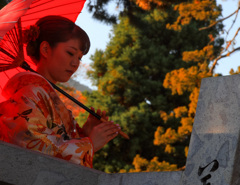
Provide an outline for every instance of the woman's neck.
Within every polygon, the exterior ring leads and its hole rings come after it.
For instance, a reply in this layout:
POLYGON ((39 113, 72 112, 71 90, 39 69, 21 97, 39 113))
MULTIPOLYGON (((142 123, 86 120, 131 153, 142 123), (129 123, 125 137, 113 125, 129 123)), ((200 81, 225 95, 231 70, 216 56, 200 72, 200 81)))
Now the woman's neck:
POLYGON ((37 67, 36 72, 41 75, 45 78, 51 82, 55 84, 58 82, 56 81, 55 81, 46 69, 47 68, 43 66, 45 65, 38 64, 37 67))

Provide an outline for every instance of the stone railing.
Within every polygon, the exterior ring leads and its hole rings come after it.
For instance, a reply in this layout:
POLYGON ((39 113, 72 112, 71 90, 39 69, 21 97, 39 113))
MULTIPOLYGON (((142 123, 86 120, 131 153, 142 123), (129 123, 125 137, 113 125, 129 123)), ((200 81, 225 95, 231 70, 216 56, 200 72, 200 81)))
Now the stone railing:
POLYGON ((7 143, 0 142, 0 185, 71 185, 165 185, 240 185, 240 149, 239 145, 240 121, 240 75, 231 75, 233 76, 208 78, 202 80, 197 109, 193 127, 185 171, 167 172, 153 172, 131 173, 121 173, 109 174, 92 169, 80 166, 36 152, 17 147, 7 143))
POLYGON ((177 185, 180 181, 181 176, 182 172, 157 172, 149 173, 151 172, 141 173, 121 173, 109 174, 99 171, 85 167, 70 163, 60 159, 45 155, 40 153, 25 149, 12 145, 8 143, 0 142, 0 185, 61 185, 129 185, 177 185))

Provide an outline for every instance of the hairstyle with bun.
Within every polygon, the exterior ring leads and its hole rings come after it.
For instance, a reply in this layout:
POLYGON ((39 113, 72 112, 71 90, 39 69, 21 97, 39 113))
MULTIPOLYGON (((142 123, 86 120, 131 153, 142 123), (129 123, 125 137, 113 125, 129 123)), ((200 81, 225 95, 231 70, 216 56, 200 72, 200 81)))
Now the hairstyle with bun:
POLYGON ((40 53, 39 51, 40 45, 43 41, 47 41, 52 48, 53 48, 60 42, 65 42, 71 39, 79 39, 80 43, 79 48, 83 53, 84 55, 88 53, 90 46, 90 41, 88 36, 86 32, 85 31, 70 20, 64 17, 58 16, 47 16, 38 20, 37 23, 33 26, 24 31, 26 32, 24 33, 29 33, 24 35, 25 39, 24 39, 27 44, 27 55, 31 57, 36 64, 40 59, 40 53), (33 32, 38 32, 36 33, 33 32))

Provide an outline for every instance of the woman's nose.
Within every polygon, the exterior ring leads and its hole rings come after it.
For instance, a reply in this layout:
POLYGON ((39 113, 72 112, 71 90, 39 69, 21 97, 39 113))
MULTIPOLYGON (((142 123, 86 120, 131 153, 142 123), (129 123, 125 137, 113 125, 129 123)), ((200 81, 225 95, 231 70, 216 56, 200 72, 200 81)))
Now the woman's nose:
POLYGON ((79 61, 78 57, 75 58, 71 61, 71 65, 74 67, 78 67, 80 64, 80 59, 79 61))

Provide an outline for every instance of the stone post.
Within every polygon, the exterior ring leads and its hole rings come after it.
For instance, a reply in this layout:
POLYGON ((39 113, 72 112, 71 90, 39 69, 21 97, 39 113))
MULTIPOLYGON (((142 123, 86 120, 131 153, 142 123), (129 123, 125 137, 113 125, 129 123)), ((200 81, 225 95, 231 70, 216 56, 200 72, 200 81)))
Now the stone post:
POLYGON ((240 120, 240 75, 231 75, 233 76, 207 78, 202 80, 195 118, 191 138, 187 160, 186 167, 182 177, 182 185, 236 185, 240 184, 240 151, 239 142, 240 120))

